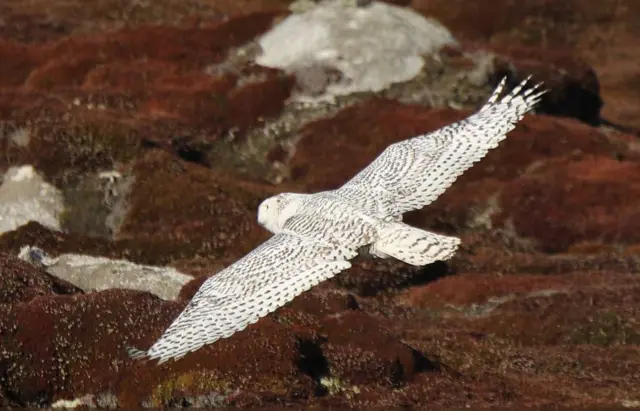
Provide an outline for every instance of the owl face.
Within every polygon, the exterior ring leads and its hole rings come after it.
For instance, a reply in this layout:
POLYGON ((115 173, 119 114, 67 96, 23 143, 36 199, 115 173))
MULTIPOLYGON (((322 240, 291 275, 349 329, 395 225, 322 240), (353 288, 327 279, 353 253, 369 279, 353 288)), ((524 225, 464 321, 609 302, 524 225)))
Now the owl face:
POLYGON ((281 231, 283 226, 289 218, 293 217, 302 203, 306 195, 295 193, 281 193, 264 200, 258 207, 257 219, 259 224, 272 233, 276 234, 281 231))
POLYGON ((279 217, 281 214, 282 210, 286 204, 286 194, 279 194, 268 198, 261 203, 258 208, 257 219, 259 224, 269 231, 275 234, 279 231, 280 227, 279 222, 279 217))

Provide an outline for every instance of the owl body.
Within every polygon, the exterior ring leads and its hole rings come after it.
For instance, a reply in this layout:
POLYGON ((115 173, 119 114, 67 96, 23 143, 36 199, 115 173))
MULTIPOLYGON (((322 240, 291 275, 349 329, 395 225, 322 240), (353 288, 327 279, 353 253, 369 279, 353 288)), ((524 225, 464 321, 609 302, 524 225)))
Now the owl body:
POLYGON ((271 238, 233 264, 207 280, 201 287, 185 309, 148 351, 129 348, 130 356, 154 358, 160 362, 181 357, 221 338, 226 338, 290 301, 301 293, 351 267, 350 261, 362 247, 367 247, 372 255, 379 258, 394 258, 409 264, 419 266, 450 258, 461 242, 458 238, 429 232, 402 223, 402 215, 431 203, 451 185, 461 174, 497 146, 515 126, 539 101, 545 91, 537 91, 539 85, 526 89, 527 79, 501 98, 505 80, 500 83, 487 102, 479 111, 467 118, 438 130, 390 145, 368 166, 338 189, 311 194, 284 193, 265 199, 258 208, 257 222, 273 234, 271 238))

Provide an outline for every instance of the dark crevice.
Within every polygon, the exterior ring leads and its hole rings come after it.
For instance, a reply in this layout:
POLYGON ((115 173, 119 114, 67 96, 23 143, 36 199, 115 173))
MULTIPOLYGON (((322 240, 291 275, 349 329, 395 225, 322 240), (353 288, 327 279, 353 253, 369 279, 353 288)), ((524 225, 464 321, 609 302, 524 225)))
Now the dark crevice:
POLYGON ((452 275, 451 268, 447 262, 443 261, 436 261, 432 263, 422 267, 418 269, 415 276, 406 284, 403 286, 410 286, 427 284, 447 276, 452 275))
POLYGON ((412 347, 412 355, 415 368, 415 371, 419 373, 422 372, 437 372, 442 371, 443 365, 439 361, 431 359, 426 355, 420 351, 412 347))
POLYGON ((191 136, 179 136, 171 139, 171 149, 175 154, 185 161, 205 166, 210 167, 207 157, 207 153, 211 150, 211 144, 206 141, 200 141, 191 136))
POLYGON ((328 362, 322 351, 320 344, 314 341, 298 338, 298 345, 299 359, 297 365, 301 372, 311 377, 315 383, 315 390, 314 394, 317 396, 322 396, 327 394, 327 389, 322 385, 320 383, 320 379, 330 374, 328 362))
MULTIPOLYGON (((442 365, 440 362, 430 359, 422 352, 404 343, 411 351, 412 359, 411 363, 412 373, 434 372, 438 372, 442 370, 442 365)), ((391 383, 393 388, 400 388, 406 383, 409 377, 401 360, 397 358, 394 364, 391 374, 391 383)))

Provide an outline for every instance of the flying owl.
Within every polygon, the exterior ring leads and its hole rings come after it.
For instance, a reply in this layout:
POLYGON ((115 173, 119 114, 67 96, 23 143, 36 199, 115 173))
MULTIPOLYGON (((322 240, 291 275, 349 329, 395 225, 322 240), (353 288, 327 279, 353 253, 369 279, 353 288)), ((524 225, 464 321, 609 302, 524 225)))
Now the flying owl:
POLYGON ((259 205, 257 219, 273 236, 234 264, 205 281, 185 309, 154 344, 146 351, 128 347, 129 356, 136 358, 158 359, 160 364, 172 358, 177 359, 219 339, 227 338, 294 299, 297 295, 351 267, 350 260, 365 246, 374 257, 397 259, 416 267, 451 258, 460 243, 460 239, 414 228, 402 222, 402 215, 431 203, 441 194, 466 170, 497 146, 515 126, 540 100, 545 91, 539 91, 541 83, 525 89, 530 76, 501 99, 506 79, 502 80, 479 111, 463 120, 430 133, 391 144, 367 167, 338 189, 311 194, 283 193, 267 199, 259 205))

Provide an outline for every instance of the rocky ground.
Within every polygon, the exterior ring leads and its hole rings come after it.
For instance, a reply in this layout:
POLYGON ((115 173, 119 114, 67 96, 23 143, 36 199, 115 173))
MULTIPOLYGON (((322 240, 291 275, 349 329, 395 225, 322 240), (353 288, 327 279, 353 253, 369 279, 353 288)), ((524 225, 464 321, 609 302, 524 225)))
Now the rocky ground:
MULTIPOLYGON (((0 8, 0 172, 7 173, 0 194, 4 232, 0 236, 0 406, 86 405, 99 407, 131 406, 444 406, 448 407, 595 406, 640 406, 640 101, 639 4, 636 0, 581 1, 494 1, 489 9, 472 0, 421 0, 393 2, 441 22, 437 38, 416 57, 399 46, 393 50, 404 63, 389 69, 383 53, 369 39, 386 31, 377 26, 362 39, 370 66, 381 67, 370 91, 341 93, 348 67, 315 62, 281 68, 260 66, 260 38, 293 12, 310 12, 314 2, 259 1, 159 0, 154 2, 54 0, 4 0, 0 8), (148 347, 182 309, 204 279, 236 260, 269 237, 255 222, 256 205, 271 194, 287 190, 310 191, 338 187, 392 142, 437 128, 471 114, 504 74, 514 84, 530 73, 551 89, 536 114, 527 116, 500 146, 461 178, 431 206, 406 216, 412 225, 462 237, 464 245, 452 260, 417 269, 394 261, 357 260, 352 269, 315 288, 245 330, 177 361, 158 366, 128 359, 124 346, 148 347), (54 268, 72 253, 119 259, 146 266, 170 267, 194 278, 164 300, 133 279, 110 281, 110 270, 90 271, 101 287, 61 279, 54 268), (385 84, 383 76, 421 60, 423 64, 409 79, 385 84), (15 184, 42 176, 28 191, 15 184), (48 257, 28 253, 24 246, 39 247, 48 257)), ((406 13, 380 9, 402 20, 406 13)), ((355 63, 345 54, 339 64, 355 63)), ((413 41, 410 30, 400 43, 413 41)))

